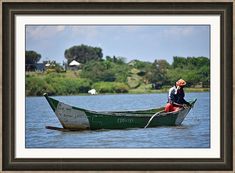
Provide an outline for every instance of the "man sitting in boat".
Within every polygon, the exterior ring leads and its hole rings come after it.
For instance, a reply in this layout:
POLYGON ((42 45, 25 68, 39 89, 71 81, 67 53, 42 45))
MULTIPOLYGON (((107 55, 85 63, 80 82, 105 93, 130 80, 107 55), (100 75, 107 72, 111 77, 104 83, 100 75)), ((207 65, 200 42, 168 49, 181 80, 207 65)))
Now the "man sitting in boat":
POLYGON ((179 79, 171 89, 170 87, 168 98, 168 102, 165 107, 165 112, 170 112, 177 111, 182 107, 187 108, 185 107, 191 106, 189 102, 187 102, 184 98, 185 94, 183 88, 185 87, 186 83, 183 79, 179 79))

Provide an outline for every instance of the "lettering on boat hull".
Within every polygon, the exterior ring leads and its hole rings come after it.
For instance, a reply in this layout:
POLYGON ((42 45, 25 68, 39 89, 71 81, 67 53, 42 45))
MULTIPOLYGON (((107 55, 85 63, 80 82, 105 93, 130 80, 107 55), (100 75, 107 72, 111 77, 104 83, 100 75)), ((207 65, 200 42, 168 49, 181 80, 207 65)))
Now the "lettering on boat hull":
POLYGON ((124 124, 129 123, 133 123, 135 121, 133 119, 119 118, 117 120, 118 125, 119 124, 126 123, 124 124))
POLYGON ((73 109, 72 106, 70 106, 60 102, 57 107, 55 111, 56 114, 61 123, 64 127, 64 128, 77 129, 89 129, 90 127, 89 121, 87 117, 85 112, 81 110, 73 109))

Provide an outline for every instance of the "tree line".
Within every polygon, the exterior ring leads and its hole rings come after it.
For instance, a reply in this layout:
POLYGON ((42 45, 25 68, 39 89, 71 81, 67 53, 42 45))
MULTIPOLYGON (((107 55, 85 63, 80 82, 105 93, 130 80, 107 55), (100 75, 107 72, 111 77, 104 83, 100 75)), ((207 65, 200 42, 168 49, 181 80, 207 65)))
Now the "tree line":
MULTIPOLYGON (((65 50, 64 55, 66 59, 68 64, 73 60, 75 60, 82 64, 81 69, 79 73, 79 78, 84 79, 88 79, 92 84, 100 82, 101 84, 115 82, 124 84, 131 88, 136 88, 142 84, 158 84, 162 86, 168 86, 172 85, 180 78, 186 79, 188 87, 193 87, 197 85, 201 85, 203 87, 209 87, 210 83, 210 62, 209 58, 201 56, 199 57, 184 57, 174 56, 172 64, 163 59, 157 59, 153 62, 148 62, 137 60, 133 60, 127 63, 125 57, 109 56, 103 57, 102 49, 98 47, 94 47, 85 45, 78 45, 69 48, 65 50)), ((31 68, 35 64, 40 60, 41 56, 40 54, 34 51, 26 51, 25 58, 26 66, 30 64, 31 68)))

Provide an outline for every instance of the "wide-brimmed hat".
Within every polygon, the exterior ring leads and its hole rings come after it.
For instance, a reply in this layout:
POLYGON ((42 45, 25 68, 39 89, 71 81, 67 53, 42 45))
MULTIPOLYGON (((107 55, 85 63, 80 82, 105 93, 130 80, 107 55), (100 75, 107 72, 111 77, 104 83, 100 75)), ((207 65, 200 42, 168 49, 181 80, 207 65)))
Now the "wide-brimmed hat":
POLYGON ((176 83, 176 85, 181 87, 186 85, 186 83, 183 79, 179 79, 176 83))

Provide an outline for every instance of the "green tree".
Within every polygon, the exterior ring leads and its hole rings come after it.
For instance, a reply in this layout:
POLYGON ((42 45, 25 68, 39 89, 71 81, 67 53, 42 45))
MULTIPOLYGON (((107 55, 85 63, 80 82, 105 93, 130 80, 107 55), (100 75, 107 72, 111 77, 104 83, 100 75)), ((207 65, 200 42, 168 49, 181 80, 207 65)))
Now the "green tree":
POLYGON ((210 79, 210 60, 206 57, 200 56, 202 57, 186 57, 188 58, 183 57, 179 57, 175 56, 173 59, 172 67, 168 69, 166 74, 169 81, 172 84, 180 78, 182 78, 186 80, 188 86, 195 85, 196 85, 202 82, 203 86, 209 87, 210 79))
POLYGON ((186 65, 187 67, 187 59, 184 57, 182 57, 174 56, 173 59, 172 67, 175 68, 185 68, 186 65))
POLYGON ((104 81, 107 82, 114 82, 112 81, 121 82, 126 82, 129 74, 130 69, 128 65, 124 63, 120 62, 115 62, 108 60, 98 61, 94 61, 94 60, 87 63, 83 66, 81 73, 80 72, 81 77, 90 79, 94 82, 104 81))
POLYGON ((128 62, 132 64, 134 68, 136 68, 140 70, 145 70, 145 71, 151 67, 152 65, 152 63, 138 60, 133 60, 130 62, 128 62))
POLYGON ((204 66, 208 66, 208 67, 210 66, 210 62, 208 58, 204 57, 187 57, 186 62, 186 66, 184 66, 188 69, 198 69, 204 66))
POLYGON ((111 63, 113 59, 111 58, 113 57, 107 56, 104 58, 108 61, 111 61, 111 63))
POLYGON ((201 83, 202 81, 202 84, 204 87, 208 87, 210 84, 210 70, 209 66, 203 66, 198 70, 197 75, 199 76, 200 80, 201 83))
POLYGON ((148 71, 145 77, 146 77, 146 81, 147 79, 150 83, 154 83, 156 82, 166 84, 168 83, 168 79, 166 73, 167 75, 167 71, 170 67, 170 64, 165 60, 159 59, 161 60, 155 60, 153 64, 152 62, 151 68, 148 71))
POLYGON ((155 60, 154 63, 159 70, 159 71, 163 73, 168 69, 170 68, 170 64, 165 60, 163 59, 158 59, 160 60, 155 60))
POLYGON ((41 58, 41 54, 37 53, 36 51, 30 50, 29 51, 25 51, 25 66, 27 71, 35 70, 36 66, 35 65, 41 58))
POLYGON ((188 58, 183 57, 179 57, 175 56, 174 58, 173 56, 173 61, 172 66, 173 68, 190 69, 197 69, 203 66, 209 66, 210 64, 210 60, 206 57, 200 56, 202 57, 186 57, 188 58))
POLYGON ((125 64, 126 60, 126 58, 124 57, 119 57, 113 56, 113 58, 109 56, 107 56, 105 57, 107 61, 112 62, 119 64, 125 64))
POLYGON ((101 60, 103 56, 102 49, 98 47, 95 47, 84 45, 83 44, 81 45, 70 47, 70 48, 65 50, 64 55, 68 62, 68 65, 71 61, 75 60, 79 62, 84 64, 89 61, 94 60, 101 60))
POLYGON ((94 82, 102 81, 106 81, 110 82, 115 81, 115 74, 112 70, 111 72, 111 64, 109 62, 105 61, 94 61, 94 60, 85 64, 82 69, 81 74, 80 74, 82 78, 87 78, 93 81, 94 82))

